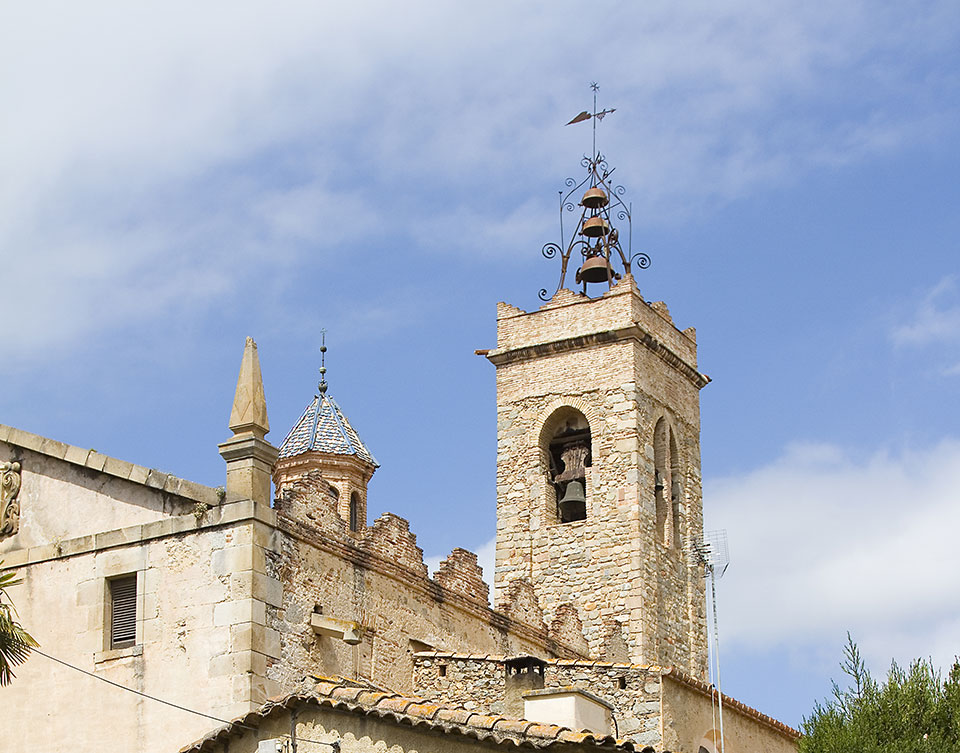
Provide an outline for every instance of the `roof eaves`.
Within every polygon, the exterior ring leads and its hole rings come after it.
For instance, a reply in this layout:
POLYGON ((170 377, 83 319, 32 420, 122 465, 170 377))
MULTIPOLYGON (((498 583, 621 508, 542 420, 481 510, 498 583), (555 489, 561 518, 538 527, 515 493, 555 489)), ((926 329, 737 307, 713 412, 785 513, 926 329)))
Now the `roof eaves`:
POLYGON ((199 740, 181 749, 181 753, 199 753, 239 732, 241 727, 255 728, 264 719, 282 709, 290 709, 300 704, 320 706, 387 719, 395 723, 423 727, 445 733, 458 733, 478 740, 524 747, 544 748, 557 743, 591 744, 602 748, 642 753, 633 741, 572 730, 558 726, 483 714, 465 709, 437 706, 422 699, 369 691, 353 692, 357 689, 320 682, 313 693, 293 693, 269 702, 256 711, 250 712, 212 731, 199 740), (368 692, 374 697, 362 698, 368 692))

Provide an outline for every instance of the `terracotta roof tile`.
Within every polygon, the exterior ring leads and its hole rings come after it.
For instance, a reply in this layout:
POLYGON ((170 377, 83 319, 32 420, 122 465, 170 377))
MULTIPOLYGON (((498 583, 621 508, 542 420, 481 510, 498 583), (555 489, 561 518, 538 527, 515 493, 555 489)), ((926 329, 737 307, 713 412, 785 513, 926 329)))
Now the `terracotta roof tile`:
POLYGON ((342 700, 352 701, 356 700, 361 693, 365 692, 365 688, 351 687, 346 687, 340 686, 333 689, 331 693, 332 697, 342 700))
POLYGON ((439 712, 441 707, 435 704, 423 703, 417 703, 408 707, 406 713, 428 720, 433 720, 439 712))
POLYGON ((525 734, 528 729, 536 723, 528 720, 517 720, 502 718, 497 721, 494 727, 494 731, 500 731, 520 735, 525 734))
POLYGON ((353 699, 358 703, 365 705, 375 705, 381 700, 390 696, 390 694, 378 691, 367 689, 362 689, 360 693, 353 699))
POLYGON ((556 739, 559 733, 563 729, 554 725, 550 725, 535 723, 526 730, 525 735, 528 737, 535 737, 543 739, 556 739))
POLYGON ((436 716, 436 719, 449 722, 456 724, 465 724, 467 720, 474 712, 461 708, 441 708, 436 716))
POLYGON ((392 697, 387 697, 378 701, 374 706, 379 710, 394 711, 400 713, 404 713, 409 706, 414 705, 414 700, 400 696, 394 696, 392 697))
POLYGON ((324 681, 317 684, 312 693, 295 693, 269 702, 257 711, 248 713, 228 724, 215 729, 193 744, 182 749, 182 753, 199 753, 235 734, 239 726, 258 727, 261 720, 285 708, 290 709, 302 705, 338 707, 352 713, 373 715, 401 724, 431 727, 443 731, 516 747, 522 745, 540 748, 559 742, 590 744, 609 750, 633 752, 637 748, 631 740, 616 740, 612 737, 596 737, 586 732, 576 732, 563 727, 481 713, 461 708, 443 707, 420 699, 378 692, 351 684, 324 681))

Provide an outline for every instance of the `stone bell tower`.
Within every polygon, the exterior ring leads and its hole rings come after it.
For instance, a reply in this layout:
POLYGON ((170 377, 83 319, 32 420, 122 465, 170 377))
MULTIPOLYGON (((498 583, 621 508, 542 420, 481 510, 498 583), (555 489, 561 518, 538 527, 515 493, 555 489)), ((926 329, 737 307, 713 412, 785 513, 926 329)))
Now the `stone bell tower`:
POLYGON ((697 370, 695 330, 675 327, 665 304, 645 302, 631 274, 631 261, 645 268, 650 259, 624 251, 610 214, 629 223, 629 208, 620 201, 621 189, 610 184, 607 164, 600 154, 584 161, 589 175, 562 200, 562 207, 580 217, 573 237, 566 246, 546 244, 543 256, 561 259, 559 289, 539 310, 528 312, 504 303, 498 304, 497 348, 485 354, 496 367, 498 430, 496 584, 500 608, 505 606, 511 583, 521 578, 531 584, 548 625, 568 604, 577 610, 592 658, 676 666, 698 677, 706 676, 707 652, 703 568, 690 563, 688 544, 703 537, 699 437, 699 391, 710 379, 697 370), (581 264, 575 275, 581 293, 563 288, 571 255, 581 264), (596 298, 587 296, 587 285, 602 285, 604 292, 596 298))

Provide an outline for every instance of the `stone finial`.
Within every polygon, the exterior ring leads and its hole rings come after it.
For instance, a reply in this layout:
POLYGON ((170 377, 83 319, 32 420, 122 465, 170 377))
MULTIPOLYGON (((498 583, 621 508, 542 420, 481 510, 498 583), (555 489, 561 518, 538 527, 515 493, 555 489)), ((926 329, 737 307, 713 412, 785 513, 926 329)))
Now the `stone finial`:
POLYGON ((226 484, 226 501, 230 502, 242 499, 251 499, 258 503, 269 506, 271 478, 279 451, 263 437, 269 430, 262 380, 256 344, 250 336, 246 340, 229 426, 235 435, 219 445, 219 450, 227 465, 226 484))
POLYGON ((235 435, 251 433, 260 438, 269 432, 269 423, 256 342, 247 336, 230 418, 229 427, 235 435))

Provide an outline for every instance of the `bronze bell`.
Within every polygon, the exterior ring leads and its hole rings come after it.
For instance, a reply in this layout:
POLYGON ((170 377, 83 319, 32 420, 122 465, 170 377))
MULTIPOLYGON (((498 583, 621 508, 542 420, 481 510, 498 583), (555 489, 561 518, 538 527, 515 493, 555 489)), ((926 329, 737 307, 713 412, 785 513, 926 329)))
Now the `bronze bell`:
POLYGON ((595 216, 584 220, 581 232, 584 236, 597 238, 607 234, 610 229, 609 225, 601 216, 595 216))
POLYGON ((605 192, 600 187, 592 187, 586 191, 582 199, 581 204, 586 207, 592 209, 598 209, 606 206, 608 202, 608 198, 605 192))
POLYGON ((602 255, 598 255, 587 258, 578 273, 578 281, 582 280, 590 283, 605 282, 609 280, 611 271, 607 259, 602 255))
POLYGON ((582 482, 578 481, 570 481, 566 487, 563 498, 558 503, 558 507, 560 519, 563 523, 580 520, 584 520, 586 517, 585 502, 586 504, 584 488, 582 482))

